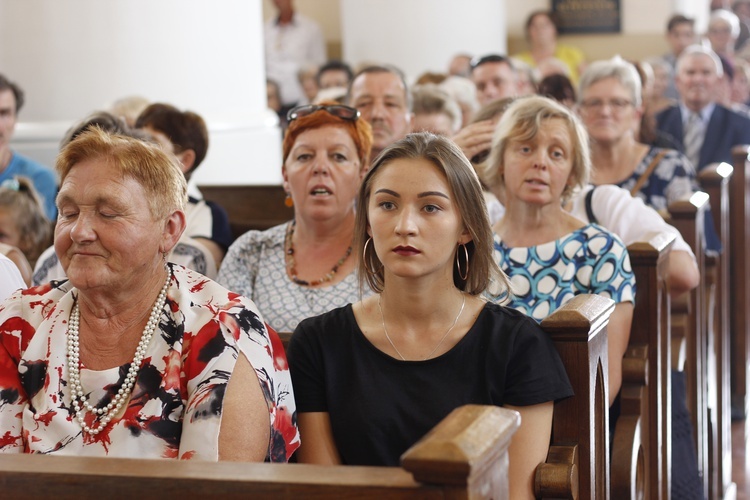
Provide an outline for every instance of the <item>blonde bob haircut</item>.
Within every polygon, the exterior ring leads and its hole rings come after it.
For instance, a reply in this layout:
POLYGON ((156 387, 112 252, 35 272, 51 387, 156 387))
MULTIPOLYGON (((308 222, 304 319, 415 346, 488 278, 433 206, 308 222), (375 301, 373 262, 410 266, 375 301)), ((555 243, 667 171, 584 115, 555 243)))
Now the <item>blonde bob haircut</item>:
POLYGON ((566 201, 576 189, 585 186, 588 182, 591 169, 591 162, 587 132, 577 116, 564 106, 549 98, 538 96, 530 96, 517 99, 505 111, 494 133, 490 154, 481 172, 482 178, 489 188, 495 192, 504 190, 504 155, 510 141, 531 141, 537 134, 543 122, 552 119, 560 119, 567 125, 573 149, 572 154, 572 185, 568 184, 562 194, 562 203, 566 201))
POLYGON ((374 250, 374 245, 368 245, 365 254, 365 244, 369 238, 368 208, 373 184, 384 167, 399 159, 425 160, 434 165, 445 177, 462 223, 472 238, 466 245, 468 256, 468 272, 463 268, 464 252, 456 245, 457 258, 461 261, 463 272, 459 272, 457 261, 454 257, 453 278, 456 288, 472 295, 479 295, 486 291, 495 296, 508 295, 510 285, 507 277, 499 268, 493 257, 493 236, 479 180, 473 168, 461 150, 449 139, 426 132, 413 133, 389 146, 377 157, 364 179, 358 196, 354 239, 356 252, 363 257, 358 262, 358 273, 361 290, 366 282, 372 290, 378 293, 383 291, 385 283, 383 264, 374 250), (466 275, 466 279, 461 278, 462 273, 466 275))
POLYGON ((96 160, 115 169, 114 178, 119 174, 120 178, 132 178, 144 188, 149 209, 155 220, 164 219, 176 210, 184 210, 187 202, 187 187, 185 178, 174 156, 165 152, 157 145, 151 144, 135 138, 105 132, 93 126, 63 148, 56 159, 56 168, 62 185, 70 171, 82 162, 96 160))

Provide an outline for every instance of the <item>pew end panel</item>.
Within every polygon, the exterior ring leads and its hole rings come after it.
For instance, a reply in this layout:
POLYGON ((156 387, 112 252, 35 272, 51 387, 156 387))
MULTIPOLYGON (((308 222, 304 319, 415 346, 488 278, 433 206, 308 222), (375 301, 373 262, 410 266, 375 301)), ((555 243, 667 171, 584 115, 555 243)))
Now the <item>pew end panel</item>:
POLYGON ((687 301, 674 300, 672 304, 672 325, 673 342, 683 337, 685 344, 685 362, 684 369, 687 394, 687 404, 693 427, 693 438, 698 464, 698 469, 702 477, 704 497, 708 497, 710 471, 709 446, 709 399, 708 395, 709 379, 709 329, 708 318, 711 289, 706 286, 706 264, 704 220, 709 198, 707 193, 699 191, 693 194, 689 200, 681 200, 670 204, 668 209, 672 224, 680 233, 695 255, 701 277, 701 284, 687 294, 687 301))
POLYGON ((551 445, 547 461, 537 469, 535 485, 537 496, 541 498, 590 498, 609 499, 609 472, 607 343, 606 326, 614 307, 614 301, 597 295, 579 295, 542 321, 542 327, 552 338, 565 365, 575 396, 555 403, 551 445))
POLYGON ((640 492, 647 490, 652 498, 669 498, 671 454, 671 427, 670 316, 670 295, 667 289, 668 258, 676 236, 668 233, 653 233, 627 247, 636 281, 636 299, 629 343, 623 362, 623 384, 621 392, 621 413, 616 425, 612 453, 612 496, 619 498, 639 498, 640 492))
POLYGON ((725 498, 737 487, 732 483, 731 396, 730 303, 732 295, 729 288, 730 276, 729 266, 732 252, 729 209, 730 205, 729 187, 733 177, 734 168, 727 163, 716 163, 705 167, 698 173, 698 180, 703 189, 709 194, 714 225, 722 246, 721 254, 707 256, 706 269, 707 274, 705 278, 710 299, 707 303, 708 348, 708 359, 709 409, 708 416, 709 430, 710 494, 712 498, 725 498))
POLYGON ((455 410, 434 428, 419 442, 401 456, 401 467, 411 473, 416 481, 428 484, 457 485, 461 491, 468 489, 469 498, 487 498, 494 492, 508 492, 508 449, 512 436, 520 425, 520 416, 517 412, 490 406, 468 405, 455 410))
POLYGON ((746 419, 750 412, 750 338, 750 262, 747 257, 750 244, 750 145, 740 145, 732 149, 734 171, 730 181, 729 192, 730 256, 730 279, 729 288, 732 292, 730 298, 730 325, 731 363, 732 369, 731 386, 734 407, 745 419, 745 436, 750 436, 750 419, 746 419))

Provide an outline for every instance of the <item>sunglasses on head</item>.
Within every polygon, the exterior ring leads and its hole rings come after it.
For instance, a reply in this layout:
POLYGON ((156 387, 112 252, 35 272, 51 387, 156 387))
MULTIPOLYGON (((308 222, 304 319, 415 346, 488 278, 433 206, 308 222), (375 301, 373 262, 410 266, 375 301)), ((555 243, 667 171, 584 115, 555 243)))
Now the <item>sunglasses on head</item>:
POLYGON ((360 112, 355 108, 343 105, 302 105, 291 109, 287 114, 287 121, 291 122, 296 119, 308 116, 320 110, 323 110, 334 116, 350 121, 355 121, 360 117, 360 112))

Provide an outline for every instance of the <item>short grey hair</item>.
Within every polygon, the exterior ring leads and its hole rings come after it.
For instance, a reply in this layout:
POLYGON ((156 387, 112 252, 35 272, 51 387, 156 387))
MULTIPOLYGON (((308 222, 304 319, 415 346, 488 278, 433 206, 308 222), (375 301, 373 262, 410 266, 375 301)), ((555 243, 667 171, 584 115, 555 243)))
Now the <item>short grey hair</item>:
POLYGON ((595 61, 588 66, 580 78, 578 97, 579 105, 583 98, 583 93, 592 85, 603 79, 610 78, 614 78, 630 92, 633 103, 636 107, 640 107, 642 100, 642 89, 640 76, 634 65, 626 61, 618 55, 610 59, 595 61))
POLYGON ((412 90, 412 111, 415 115, 420 114, 442 114, 446 116, 450 119, 452 132, 455 133, 460 129, 462 122, 462 112, 457 102, 445 91, 435 84, 424 84, 415 86, 412 90))
POLYGON ((711 49, 699 44, 694 44, 685 48, 678 58, 676 65, 676 74, 679 74, 683 61, 690 57, 705 56, 710 57, 715 66, 717 76, 722 77, 723 75, 723 66, 717 54, 711 49))
POLYGON ((729 10, 723 9, 718 9, 711 12, 708 23, 709 31, 712 25, 719 23, 724 23, 729 25, 732 38, 737 38, 740 34, 740 22, 738 16, 729 10))

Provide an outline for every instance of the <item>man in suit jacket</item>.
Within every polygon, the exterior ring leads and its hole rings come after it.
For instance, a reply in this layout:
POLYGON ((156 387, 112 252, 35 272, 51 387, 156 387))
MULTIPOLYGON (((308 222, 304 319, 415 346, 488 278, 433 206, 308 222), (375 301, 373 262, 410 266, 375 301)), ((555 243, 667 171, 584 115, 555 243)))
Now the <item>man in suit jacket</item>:
POLYGON ((717 55, 711 50, 698 45, 692 45, 684 50, 677 62, 676 84, 680 95, 680 101, 678 105, 668 108, 657 115, 657 128, 673 137, 683 153, 693 162, 697 170, 715 162, 732 162, 731 151, 732 147, 743 144, 750 144, 750 119, 724 107, 717 103, 719 81, 723 73, 722 65, 717 55))

